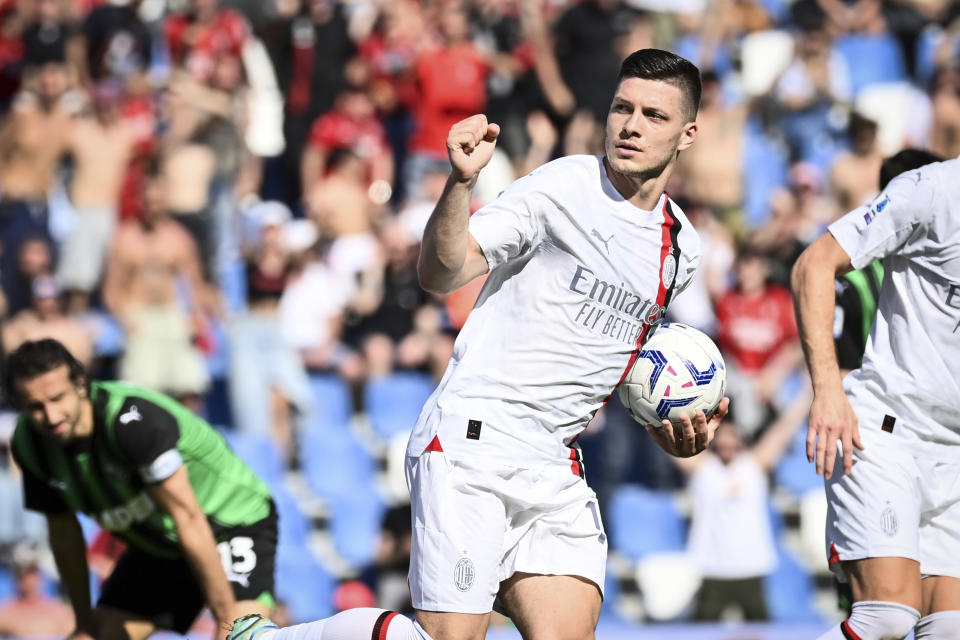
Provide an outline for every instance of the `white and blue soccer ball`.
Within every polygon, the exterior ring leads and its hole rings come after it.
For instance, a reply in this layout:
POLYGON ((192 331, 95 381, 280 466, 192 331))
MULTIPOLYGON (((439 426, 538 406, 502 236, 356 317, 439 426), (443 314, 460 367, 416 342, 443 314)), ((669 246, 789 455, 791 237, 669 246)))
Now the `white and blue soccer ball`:
POLYGON ((663 323, 641 349, 633 365, 618 389, 619 395, 623 405, 638 423, 659 426, 665 418, 676 424, 680 422, 683 415, 693 417, 701 409, 709 416, 717 407, 724 396, 726 379, 724 361, 716 345, 706 334, 690 326, 678 323, 663 323))

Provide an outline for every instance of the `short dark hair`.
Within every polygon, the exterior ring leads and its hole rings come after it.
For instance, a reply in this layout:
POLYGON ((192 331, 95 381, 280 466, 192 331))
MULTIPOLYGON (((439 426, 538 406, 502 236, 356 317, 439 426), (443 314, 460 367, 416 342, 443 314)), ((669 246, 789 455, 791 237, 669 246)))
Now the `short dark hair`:
POLYGON ((896 177, 902 173, 916 169, 931 163, 940 162, 944 160, 941 156, 926 150, 914 148, 906 148, 892 156, 885 159, 882 163, 879 178, 879 187, 882 191, 896 177))
POLYGON ((687 103, 686 111, 691 120, 695 119, 700 105, 702 88, 700 70, 687 59, 667 51, 658 49, 641 49, 632 53, 622 62, 617 79, 618 86, 624 78, 636 78, 663 81, 678 87, 682 92, 687 103))
POLYGON ((8 356, 4 364, 3 381, 3 390, 9 401, 15 406, 20 406, 16 383, 23 380, 30 380, 63 366, 67 366, 71 382, 78 385, 86 385, 87 376, 83 366, 67 349, 64 345, 56 340, 47 338, 23 343, 8 356))

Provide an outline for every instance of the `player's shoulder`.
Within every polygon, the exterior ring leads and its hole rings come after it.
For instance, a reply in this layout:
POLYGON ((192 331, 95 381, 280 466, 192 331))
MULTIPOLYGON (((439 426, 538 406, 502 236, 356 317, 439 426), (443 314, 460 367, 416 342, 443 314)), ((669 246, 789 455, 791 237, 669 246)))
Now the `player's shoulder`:
POLYGON ((122 425, 143 421, 147 417, 154 415, 158 412, 165 413, 172 413, 171 409, 175 403, 173 399, 161 393, 128 383, 115 381, 93 381, 91 385, 91 393, 96 403, 101 404, 107 408, 107 417, 122 425))
POLYGON ((878 199, 882 200, 885 196, 892 199, 892 194, 902 194, 908 196, 915 196, 924 192, 951 191, 960 190, 960 157, 954 159, 932 163, 901 173, 892 180, 878 199))
POLYGON ((561 196, 565 194, 581 193, 592 184, 600 185, 600 177, 601 165, 600 161, 596 156, 584 155, 572 155, 562 157, 543 164, 515 182, 514 184, 531 190, 542 191, 555 196, 561 196))

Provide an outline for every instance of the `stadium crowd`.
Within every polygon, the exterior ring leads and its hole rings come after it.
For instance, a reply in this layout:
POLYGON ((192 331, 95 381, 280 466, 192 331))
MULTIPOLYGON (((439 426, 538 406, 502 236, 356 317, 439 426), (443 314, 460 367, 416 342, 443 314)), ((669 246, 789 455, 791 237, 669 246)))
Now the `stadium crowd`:
MULTIPOLYGON (((801 449, 809 392, 787 280, 795 258, 833 219, 876 196, 882 160, 906 147, 926 149, 947 159, 960 155, 960 6, 947 0, 10 0, 0 3, 0 340, 4 354, 38 337, 56 337, 98 378, 125 380, 171 394, 209 419, 270 487, 281 513, 278 593, 293 623, 357 605, 408 609, 405 575, 410 533, 401 462, 406 436, 445 365, 482 281, 440 299, 418 287, 416 265, 420 236, 449 171, 445 139, 451 124, 480 111, 502 127, 498 151, 477 185, 475 209, 490 201, 513 179, 560 155, 602 153, 603 123, 621 59, 638 48, 659 47, 684 55, 703 70, 700 140, 682 155, 670 192, 702 236, 705 256, 695 283, 672 304, 668 317, 714 336, 726 359, 732 418, 697 465, 675 464, 635 425, 615 399, 597 415, 582 442, 589 481, 599 495, 612 548, 605 614, 633 621, 733 617, 806 621, 838 616, 822 546, 823 490, 801 449)), ((50 628, 17 627, 32 615, 0 615, 0 635, 46 637, 69 612, 38 592, 36 568, 50 568, 42 520, 23 511, 17 472, 8 454, 13 412, 5 412, 0 430, 0 591, 18 611, 42 612, 50 628)), ((109 573, 119 545, 89 522, 91 568, 101 577, 109 573)))

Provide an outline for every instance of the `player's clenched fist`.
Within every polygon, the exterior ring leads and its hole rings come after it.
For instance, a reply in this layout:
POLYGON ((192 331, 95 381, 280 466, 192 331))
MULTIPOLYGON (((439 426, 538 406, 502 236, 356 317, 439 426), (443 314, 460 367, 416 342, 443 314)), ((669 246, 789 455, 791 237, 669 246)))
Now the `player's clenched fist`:
POLYGON ((457 123, 451 127, 446 141, 448 153, 454 176, 460 182, 474 182, 480 171, 489 161, 492 155, 500 128, 497 124, 488 122, 484 114, 478 114, 457 123))

